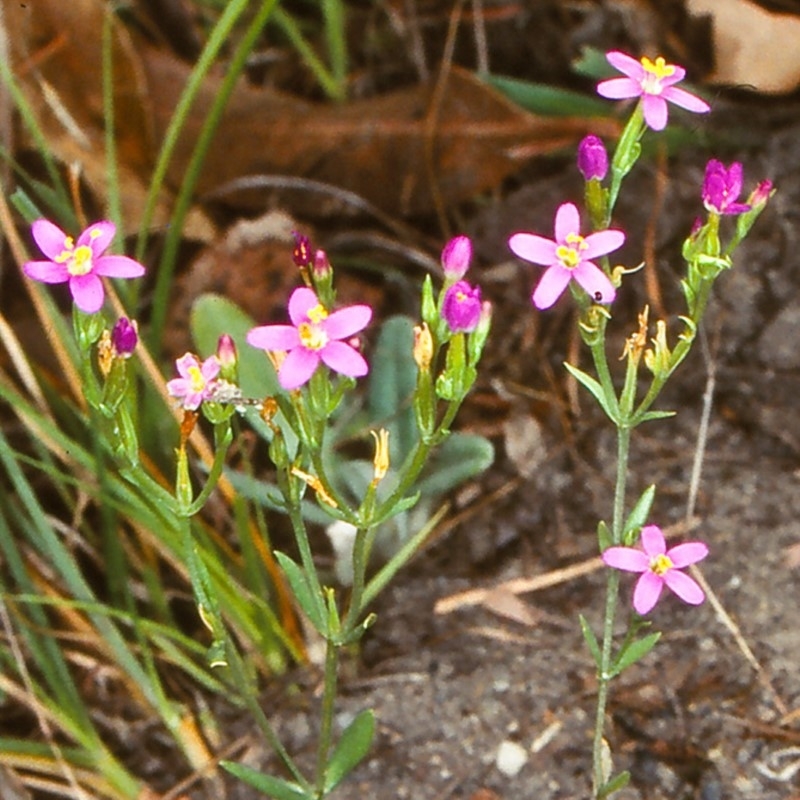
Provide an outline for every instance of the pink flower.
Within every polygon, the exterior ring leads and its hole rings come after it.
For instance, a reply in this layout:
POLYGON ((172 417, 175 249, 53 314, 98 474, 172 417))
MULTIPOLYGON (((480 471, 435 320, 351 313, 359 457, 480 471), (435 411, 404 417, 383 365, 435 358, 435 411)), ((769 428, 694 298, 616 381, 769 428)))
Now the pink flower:
POLYGON ((720 214, 739 214, 750 210, 751 206, 749 204, 737 202, 743 186, 743 171, 742 164, 734 161, 728 169, 717 159, 710 159, 706 167, 702 192, 702 197, 705 207, 710 211, 720 214))
POLYGON ((464 277, 469 268, 472 256, 472 243, 469 237, 464 235, 459 235, 449 240, 442 251, 441 258, 442 265, 446 278, 454 280, 459 280, 464 277))
POLYGON ((442 316, 452 332, 472 332, 477 326, 482 313, 481 292, 480 287, 471 287, 468 282, 460 280, 446 290, 442 305, 442 316))
POLYGON ((585 237, 580 234, 580 217, 577 207, 571 203, 564 203, 558 208, 555 219, 555 241, 530 233, 518 233, 511 236, 508 243, 511 250, 522 259, 548 267, 532 295, 532 301, 537 308, 546 309, 553 305, 573 278, 596 302, 607 304, 613 301, 616 290, 606 274, 589 259, 607 254, 621 247, 625 240, 625 235, 622 231, 610 229, 590 234, 585 237))
POLYGON ((215 388, 217 383, 216 379, 220 371, 220 362, 214 354, 201 363, 193 353, 187 353, 176 361, 176 366, 180 377, 167 382, 166 387, 169 394, 174 397, 182 399, 182 408, 189 410, 196 410, 205 401, 213 398, 215 388))
POLYGON ((665 538, 660 528, 654 525, 644 526, 641 532, 642 550, 630 547, 614 546, 603 551, 602 558, 606 565, 625 571, 642 573, 636 584, 633 600, 634 609, 641 615, 649 613, 655 606, 665 585, 687 604, 700 605, 706 597, 699 584, 680 570, 705 558, 708 554, 708 547, 702 542, 689 542, 678 545, 667 551, 665 538))
POLYGON ((114 239, 116 227, 111 221, 102 221, 94 223, 84 230, 76 241, 48 220, 38 219, 32 225, 31 232, 36 243, 49 260, 45 261, 29 261, 21 267, 28 277, 44 283, 57 283, 68 282, 74 302, 81 311, 91 315, 100 310, 104 301, 104 290, 100 277, 133 278, 142 276, 145 271, 143 266, 131 258, 121 255, 102 255, 114 239))
POLYGON ((621 52, 611 51, 606 54, 607 62, 628 77, 609 79, 598 84, 597 91, 601 96, 612 99, 623 99, 641 97, 645 122, 650 128, 661 131, 666 125, 668 116, 667 101, 693 112, 702 113, 710 112, 710 106, 706 102, 686 91, 673 86, 685 77, 685 69, 676 65, 667 64, 662 57, 656 58, 655 63, 645 56, 639 61, 621 52))
POLYGON ((309 288, 301 287, 294 290, 289 299, 288 310, 292 325, 272 325, 256 327, 249 331, 245 340, 252 346, 269 351, 287 352, 278 372, 279 382, 284 389, 290 390, 298 388, 308 381, 321 362, 333 370, 350 377, 361 377, 368 372, 368 364, 358 351, 344 341, 367 326, 372 316, 372 309, 366 305, 355 305, 329 313, 320 303, 315 293, 309 288))

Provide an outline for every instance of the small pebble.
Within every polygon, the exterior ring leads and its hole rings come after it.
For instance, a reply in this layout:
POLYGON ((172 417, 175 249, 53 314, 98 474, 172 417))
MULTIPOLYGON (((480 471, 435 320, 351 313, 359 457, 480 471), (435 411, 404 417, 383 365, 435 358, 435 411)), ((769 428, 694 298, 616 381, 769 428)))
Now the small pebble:
POLYGON ((504 740, 500 745, 497 752, 496 761, 497 768, 500 772, 508 777, 514 777, 517 775, 528 760, 528 754, 525 748, 515 742, 508 740, 504 740))

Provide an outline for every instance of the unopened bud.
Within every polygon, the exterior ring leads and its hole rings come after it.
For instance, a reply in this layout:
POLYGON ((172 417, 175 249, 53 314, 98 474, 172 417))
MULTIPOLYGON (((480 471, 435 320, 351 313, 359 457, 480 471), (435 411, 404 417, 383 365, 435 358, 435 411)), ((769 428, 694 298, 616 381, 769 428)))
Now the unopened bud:
POLYGON ((451 239, 445 246, 441 255, 441 262, 445 275, 448 280, 460 280, 466 273, 470 265, 473 250, 471 241, 469 237, 464 235, 460 235, 451 239))
POLYGON ((577 157, 577 166, 586 181, 593 180, 604 180, 608 170, 608 155, 605 147, 601 139, 595 135, 589 134, 579 143, 577 157))
POLYGON ((220 377, 224 380, 234 384, 237 383, 238 375, 238 355, 236 345, 234 340, 229 334, 225 333, 219 337, 217 346, 216 355, 220 365, 220 377))
POLYGON ((314 255, 313 266, 313 272, 315 280, 319 280, 327 278, 330 274, 331 270, 330 262, 325 251, 321 249, 317 249, 314 255))
POLYGON ((748 198, 748 204, 753 208, 757 208, 765 205, 775 191, 771 180, 762 180, 756 187, 748 198))
POLYGON ((136 321, 130 321, 125 317, 121 317, 114 326, 111 332, 111 342, 113 347, 114 355, 121 358, 127 358, 131 356, 135 349, 138 343, 138 327, 136 321))

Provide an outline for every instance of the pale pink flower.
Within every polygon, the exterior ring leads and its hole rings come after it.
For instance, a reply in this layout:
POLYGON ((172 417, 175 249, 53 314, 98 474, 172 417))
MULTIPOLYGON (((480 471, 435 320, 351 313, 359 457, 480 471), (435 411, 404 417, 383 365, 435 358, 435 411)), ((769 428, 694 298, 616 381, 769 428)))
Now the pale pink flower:
POLYGON ((530 233, 517 233, 511 236, 508 242, 510 249, 521 258, 547 267, 532 296, 533 304, 540 309, 546 309, 553 305, 573 278, 597 303, 609 304, 613 301, 616 291, 607 275, 590 259, 605 255, 621 247, 625 240, 625 235, 622 231, 610 229, 593 233, 584 237, 580 233, 580 217, 577 207, 571 203, 564 203, 558 208, 555 219, 555 241, 530 233))
POLYGON ((189 410, 197 410, 204 401, 213 399, 219 373, 221 366, 219 360, 214 354, 200 363, 196 355, 187 353, 176 361, 177 370, 180 376, 167 382, 166 387, 169 394, 181 400, 182 408, 189 410))
POLYGON ((50 284, 68 282, 76 306, 85 313, 92 314, 100 310, 104 301, 104 290, 101 277, 126 278, 141 277, 145 271, 144 266, 124 255, 102 255, 112 242, 115 234, 115 225, 109 221, 100 221, 92 224, 82 232, 76 241, 51 222, 41 218, 32 224, 31 233, 37 245, 49 260, 45 261, 29 261, 22 266, 23 272, 32 279, 50 284))
POLYGON ((250 330, 245 340, 251 345, 270 352, 283 352, 287 354, 279 369, 278 377, 280 385, 287 390, 297 389, 308 381, 321 362, 333 370, 350 377, 360 377, 368 373, 368 364, 360 353, 345 341, 367 326, 372 316, 372 309, 366 305, 353 305, 330 313, 322 306, 313 290, 301 287, 294 290, 289 299, 288 308, 291 325, 274 325, 260 326, 250 330))
POLYGON ((602 559, 606 565, 628 572, 642 573, 634 589, 633 602, 634 609, 641 615, 649 613, 655 606, 665 585, 687 604, 700 605, 705 599, 704 592, 694 579, 684 573, 682 569, 703 559, 708 555, 708 548, 703 542, 686 542, 667 550, 665 537, 657 525, 644 526, 641 532, 641 544, 643 549, 620 546, 609 547, 602 553, 602 559))
POLYGON ((675 65, 667 64, 661 56, 652 61, 645 56, 639 61, 621 52, 611 51, 606 54, 607 61, 616 69, 623 73, 627 77, 605 80, 598 84, 597 91, 601 96, 611 99, 641 98, 645 123, 654 130, 663 130, 666 125, 668 117, 667 101, 696 113, 707 113, 711 108, 705 101, 686 91, 674 86, 685 77, 685 68, 675 65))

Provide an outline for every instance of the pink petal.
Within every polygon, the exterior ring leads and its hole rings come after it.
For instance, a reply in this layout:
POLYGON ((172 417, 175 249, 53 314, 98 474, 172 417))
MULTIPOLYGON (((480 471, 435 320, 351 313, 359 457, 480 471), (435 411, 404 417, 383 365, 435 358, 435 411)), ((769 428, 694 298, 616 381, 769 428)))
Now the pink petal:
POLYGON ((610 51, 606 53, 606 60, 616 69, 631 78, 640 81, 645 77, 645 69, 640 61, 620 51, 610 51))
POLYGON ((580 233, 580 216, 577 207, 571 203, 563 203, 557 210, 555 218, 555 241, 560 245, 565 243, 567 236, 580 233))
POLYGON ((675 568, 682 568, 698 562, 707 557, 709 551, 708 546, 701 542, 689 542, 678 545, 667 552, 667 555, 675 568))
POLYGON ((546 270, 542 276, 532 296, 532 302, 539 310, 545 310, 551 307, 558 299, 567 287, 572 276, 572 272, 559 265, 553 265, 546 270))
POLYGON ((693 578, 678 570, 673 569, 666 572, 663 577, 664 582, 680 599, 689 604, 694 605, 700 605, 705 599, 705 595, 703 591, 693 578))
POLYGON ((648 94, 644 94, 642 98, 643 110, 644 118, 646 123, 652 130, 661 131, 666 127, 668 116, 667 104, 663 96, 657 96, 648 94))
POLYGON ((360 377, 367 374, 369 368, 367 362, 355 349, 340 341, 330 341, 320 352, 321 360, 332 370, 350 377, 360 377))
POLYGON ((347 338, 364 329, 369 323, 372 317, 372 308, 367 305, 354 305, 333 312, 321 323, 321 327, 330 339, 337 340, 347 338))
POLYGON ((69 282, 70 290, 75 303, 82 312, 89 314, 97 313, 101 308, 104 301, 104 289, 100 278, 95 274, 91 272, 84 275, 71 276, 69 282))
POLYGON ((600 82, 595 89, 599 95, 608 99, 627 99, 639 97, 644 93, 640 83, 629 78, 614 78, 600 82))
POLYGON ((711 107, 707 102, 685 90, 675 87, 667 87, 662 92, 661 97, 687 110, 697 113, 706 113, 710 111, 711 107))
POLYGON ((646 555, 651 559, 656 556, 665 554, 666 550, 666 540, 660 528, 655 525, 649 525, 642 528, 641 535, 641 544, 646 555))
POLYGON ((661 87, 666 88, 681 81, 685 78, 686 72, 685 68, 678 65, 670 65, 673 69, 673 74, 669 76, 666 76, 660 79, 661 87))
POLYGON ((609 304, 615 299, 616 290, 610 280, 602 270, 591 261, 583 261, 572 271, 572 275, 577 282, 592 298, 596 303, 609 304))
POLYGON ((211 381, 217 377, 222 366, 216 356, 211 356, 205 360, 200 367, 200 371, 202 376, 206 382, 211 381))
POLYGON ((300 346, 300 338, 296 328, 288 325, 266 325, 251 329, 246 336, 247 343, 254 347, 269 351, 288 351, 300 346))
POLYGON ((46 283, 61 283, 67 281, 70 276, 65 264, 59 264, 52 261, 31 261, 24 264, 22 268, 24 273, 29 277, 35 280, 46 283))
POLYGON ((663 588, 664 582, 663 578, 648 570, 641 575, 636 584, 633 597, 633 604, 634 608, 640 615, 644 615, 650 612, 656 604, 659 598, 663 588))
POLYGON ((177 397, 183 397, 189 393, 189 381, 185 378, 181 377, 169 380, 166 384, 166 388, 170 396, 177 397))
POLYGON ((644 572, 648 571, 650 562, 648 557, 640 550, 636 548, 618 546, 614 546, 606 549, 602 554, 602 559, 605 564, 611 567, 630 572, 644 572))
POLYGON ((36 243, 44 254, 49 258, 54 259, 58 257, 64 251, 67 238, 67 234, 47 219, 38 219, 32 223, 31 230, 32 235, 36 243))
POLYGON ((133 259, 123 255, 109 255, 97 258, 94 262, 93 267, 93 271, 100 275, 116 278, 134 278, 141 277, 145 272, 145 268, 139 263, 133 259))
POLYGON ((89 246, 92 251, 94 258, 98 258, 111 244, 114 238, 116 231, 116 226, 111 221, 101 221, 93 224, 86 228, 80 235, 76 243, 76 247, 81 246, 89 246))
POLYGON ((556 252, 557 246, 555 242, 538 235, 527 233, 518 233, 511 236, 508 241, 508 246, 514 254, 523 259, 536 264, 549 265, 553 264, 557 261, 556 252))
POLYGON ((199 365, 198 360, 194 354, 187 352, 183 356, 176 360, 176 367, 180 376, 185 379, 189 379, 191 374, 190 369, 196 369, 199 365))
POLYGON ((318 353, 302 347, 296 347, 288 353, 279 370, 279 383, 285 390, 293 390, 303 385, 309 380, 319 364, 320 358, 318 353))
POLYGON ((308 312, 320 303, 314 291, 306 287, 300 287, 294 290, 288 301, 288 311, 291 322, 296 326, 308 322, 308 312))
POLYGON ((587 248, 580 253, 585 260, 590 260, 598 256, 604 255, 618 249, 624 244, 626 237, 625 232, 618 230, 610 229, 591 234, 585 237, 584 242, 587 248))

